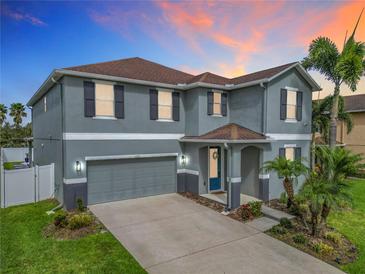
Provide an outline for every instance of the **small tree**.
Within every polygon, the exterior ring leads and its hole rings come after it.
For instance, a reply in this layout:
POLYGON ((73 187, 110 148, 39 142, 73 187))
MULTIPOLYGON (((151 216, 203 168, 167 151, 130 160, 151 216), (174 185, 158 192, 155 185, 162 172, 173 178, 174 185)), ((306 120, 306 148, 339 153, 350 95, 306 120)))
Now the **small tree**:
POLYGON ((301 160, 294 160, 294 161, 287 159, 284 157, 277 157, 272 161, 268 161, 264 163, 263 169, 267 172, 276 171, 279 177, 283 177, 283 186, 288 196, 287 207, 290 208, 293 203, 294 199, 294 193, 293 182, 296 182, 299 176, 307 173, 308 168, 303 164, 302 164, 301 160))
POLYGON ((6 119, 7 112, 7 108, 4 104, 0 104, 0 121, 1 127, 6 119))
POLYGON ((22 121, 23 117, 27 117, 27 113, 25 111, 25 106, 21 103, 12 103, 10 107, 10 116, 13 117, 13 121, 16 127, 19 128, 22 123, 22 121))

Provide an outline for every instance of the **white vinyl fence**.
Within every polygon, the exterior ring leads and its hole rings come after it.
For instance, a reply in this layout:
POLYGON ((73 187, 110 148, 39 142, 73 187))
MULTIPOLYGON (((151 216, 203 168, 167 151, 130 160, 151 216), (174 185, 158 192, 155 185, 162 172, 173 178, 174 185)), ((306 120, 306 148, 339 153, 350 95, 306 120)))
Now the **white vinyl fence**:
POLYGON ((46 199, 54 197, 54 163, 49 165, 41 166, 36 166, 29 168, 10 170, 5 170, 1 168, 1 208, 11 206, 40 201, 46 199))

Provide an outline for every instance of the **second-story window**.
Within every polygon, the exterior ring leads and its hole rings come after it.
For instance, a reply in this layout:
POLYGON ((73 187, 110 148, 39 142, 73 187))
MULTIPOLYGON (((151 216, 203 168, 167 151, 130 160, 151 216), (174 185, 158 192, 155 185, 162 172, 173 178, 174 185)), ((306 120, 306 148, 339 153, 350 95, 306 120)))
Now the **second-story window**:
POLYGON ((296 106, 297 100, 297 92, 295 91, 288 90, 287 93, 287 103, 286 107, 287 111, 287 119, 296 119, 296 110, 297 104, 296 106))
POLYGON ((168 91, 159 90, 158 93, 158 119, 165 120, 172 120, 172 92, 168 91))
POLYGON ((114 86, 111 84, 107 84, 95 83, 95 116, 114 117, 114 86))
POLYGON ((221 96, 222 94, 218 92, 214 92, 213 95, 213 114, 216 115, 220 115, 222 114, 221 107, 221 96))

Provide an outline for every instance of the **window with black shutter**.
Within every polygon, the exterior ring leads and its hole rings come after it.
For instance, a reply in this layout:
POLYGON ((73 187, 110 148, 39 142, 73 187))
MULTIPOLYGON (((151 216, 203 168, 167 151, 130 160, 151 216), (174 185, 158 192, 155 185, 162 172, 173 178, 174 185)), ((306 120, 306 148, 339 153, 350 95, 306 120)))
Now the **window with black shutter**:
POLYGON ((114 88, 114 102, 115 106, 114 107, 115 113, 115 117, 119 119, 123 119, 125 114, 124 107, 124 86, 119 85, 115 85, 114 88))
POLYGON ((93 82, 88 81, 84 81, 84 113, 85 117, 94 117, 95 115, 95 83, 93 82))

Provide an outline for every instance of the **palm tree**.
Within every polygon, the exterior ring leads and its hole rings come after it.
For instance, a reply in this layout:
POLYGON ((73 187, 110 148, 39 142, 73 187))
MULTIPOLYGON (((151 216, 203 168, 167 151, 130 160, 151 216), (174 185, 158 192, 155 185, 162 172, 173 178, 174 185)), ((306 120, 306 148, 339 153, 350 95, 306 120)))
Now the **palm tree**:
POLYGON ((7 109, 7 108, 4 104, 0 104, 0 121, 1 127, 6 119, 7 109))
POLYGON ((18 127, 21 125, 23 116, 24 117, 27 117, 27 113, 25 111, 25 106, 21 103, 12 103, 10 107, 10 113, 9 115, 14 118, 13 119, 15 126, 18 127))
POLYGON ((336 137, 339 103, 338 103, 341 85, 344 84, 348 86, 352 91, 356 91, 358 83, 365 70, 365 63, 364 59, 365 53, 365 44, 362 42, 356 42, 354 36, 363 11, 362 11, 358 19, 352 34, 349 38, 345 40, 344 46, 341 53, 339 51, 335 43, 326 37, 319 37, 312 41, 309 47, 309 54, 302 62, 304 67, 309 70, 316 70, 325 76, 327 80, 331 81, 334 85, 333 102, 330 114, 330 127, 329 142, 331 147, 334 147, 336 143, 336 137))
MULTIPOLYGON (((330 116, 330 112, 332 108, 334 96, 330 95, 323 99, 312 102, 312 142, 311 165, 314 169, 315 159, 315 133, 320 132, 323 139, 327 141, 329 134, 330 116)), ((353 123, 351 115, 345 111, 344 100, 343 96, 339 96, 338 120, 346 123, 347 133, 350 133, 353 127, 353 123)))
POLYGON ((283 186, 288 196, 287 207, 290 208, 293 203, 294 199, 294 194, 293 181, 297 182, 297 178, 301 175, 305 174, 308 169, 304 164, 302 164, 301 160, 294 160, 294 161, 287 159, 284 157, 277 157, 272 161, 268 161, 264 163, 263 169, 267 172, 276 171, 279 177, 283 177, 283 186))

